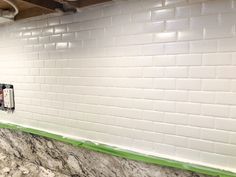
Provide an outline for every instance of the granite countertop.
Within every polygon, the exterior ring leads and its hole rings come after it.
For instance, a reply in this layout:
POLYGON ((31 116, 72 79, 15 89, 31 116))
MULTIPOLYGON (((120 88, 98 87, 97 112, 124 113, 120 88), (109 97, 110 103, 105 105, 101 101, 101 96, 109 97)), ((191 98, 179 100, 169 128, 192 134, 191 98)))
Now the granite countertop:
POLYGON ((206 177, 206 176, 190 172, 152 165, 129 160, 104 154, 81 148, 77 148, 70 145, 26 133, 5 129, 0 129, 0 177, 206 177))

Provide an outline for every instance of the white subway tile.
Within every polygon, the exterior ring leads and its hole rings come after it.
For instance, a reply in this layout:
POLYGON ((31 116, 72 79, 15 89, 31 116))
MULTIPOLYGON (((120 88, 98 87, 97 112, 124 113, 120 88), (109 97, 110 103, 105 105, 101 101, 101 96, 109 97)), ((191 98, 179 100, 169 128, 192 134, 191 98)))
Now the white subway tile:
POLYGON ((230 106, 230 117, 232 118, 236 118, 236 106, 232 106, 231 108, 230 106))
POLYGON ((189 28, 189 23, 188 19, 175 19, 173 20, 167 20, 166 23, 166 30, 169 31, 185 30, 189 28))
POLYGON ((105 33, 104 35, 105 31, 102 27, 102 29, 94 29, 90 31, 90 38, 95 39, 104 37, 105 33))
MULTIPOLYGON (((32 36, 40 36, 42 31, 41 29, 36 29, 32 30, 32 36)), ((19 35, 21 35, 20 33, 19 35)))
POLYGON ((220 1, 222 0, 213 0, 215 1, 211 1, 203 2, 202 13, 203 14, 216 14, 220 12, 228 12, 232 11, 232 1, 230 0, 220 1))
MULTIPOLYGON (((50 38, 50 42, 61 42, 62 38, 61 39, 61 34, 57 34, 55 35, 51 35, 50 38)), ((47 36, 46 35, 46 37, 47 37, 47 36)), ((45 39, 46 39, 46 38, 45 37, 45 39)))
POLYGON ((200 138, 200 132, 201 128, 197 127, 183 126, 178 125, 176 129, 176 135, 185 137, 196 138, 200 138))
POLYGON ((236 53, 232 53, 232 65, 236 65, 236 53))
POLYGON ((175 79, 161 78, 157 78, 159 79, 154 79, 154 87, 158 89, 175 89, 176 85, 176 83, 175 79))
POLYGON ((218 92, 216 96, 216 103, 229 105, 233 105, 236 104, 236 93, 232 92, 218 92))
POLYGON ((61 17, 60 18, 60 24, 65 24, 72 23, 74 19, 74 16, 72 15, 65 15, 61 17))
POLYGON ((131 0, 130 2, 121 4, 121 13, 124 14, 131 13, 129 12, 133 13, 141 11, 144 7, 143 6, 143 2, 141 1, 136 1, 135 4, 133 0, 133 3, 131 0))
POLYGON ((156 33, 154 36, 154 42, 167 42, 176 41, 176 35, 177 37, 176 32, 162 32, 160 33, 156 33))
POLYGON ((164 140, 165 143, 179 147, 186 147, 188 143, 188 139, 184 137, 180 136, 170 135, 165 135, 164 140))
POLYGON ((153 110, 154 108, 154 102, 153 100, 141 99, 135 99, 137 100, 133 100, 132 103, 133 108, 137 109, 146 110, 153 110))
POLYGON ((235 145, 236 145, 236 135, 235 137, 236 133, 230 133, 229 138, 229 142, 235 145))
POLYGON ((31 37, 33 38, 28 38, 28 44, 37 44, 38 42, 38 38, 36 37, 31 37))
POLYGON ((228 106, 216 105, 207 104, 203 104, 202 107, 202 115, 212 116, 217 117, 228 117, 229 115, 229 108, 228 106))
POLYGON ((189 146, 190 148, 202 151, 213 152, 214 148, 214 143, 212 142, 207 141, 203 140, 191 139, 189 141, 189 146))
POLYGON ((187 158, 191 158, 191 159, 196 161, 200 161, 200 152, 198 150, 194 150, 185 148, 178 148, 180 147, 176 148, 176 156, 178 157, 187 158))
POLYGON ((205 28, 205 33, 204 35, 205 39, 221 38, 232 37, 234 36, 234 27, 232 26, 228 26, 230 27, 222 26, 224 27, 210 28, 205 28))
POLYGON ((158 111, 159 112, 175 112, 175 102, 173 101, 164 101, 160 100, 159 102, 159 100, 155 100, 154 103, 154 110, 158 111))
POLYGON ((163 118, 164 114, 165 113, 154 111, 149 110, 146 110, 142 111, 142 118, 145 120, 149 120, 155 122, 161 122, 163 118))
POLYGON ((176 88, 179 90, 200 90, 201 88, 201 80, 199 79, 177 79, 176 84, 176 88))
POLYGON ((64 33, 66 34, 62 34, 62 41, 74 41, 75 39, 75 33, 64 33))
POLYGON ((148 1, 142 1, 142 5, 143 5, 145 9, 150 9, 148 8, 154 9, 155 8, 162 7, 162 0, 150 0, 148 1))
POLYGON ((189 94, 189 99, 191 102, 200 103, 207 103, 214 104, 215 102, 215 94, 214 92, 198 91, 190 91, 189 94))
POLYGON ((174 17, 174 9, 172 8, 168 8, 170 9, 163 9, 152 11, 152 20, 156 21, 158 20, 165 19, 169 19, 174 17))
POLYGON ((91 38, 90 37, 90 31, 80 31, 76 33, 76 39, 79 40, 83 40, 91 38))
POLYGON ((201 40, 199 41, 194 41, 190 42, 190 53, 205 53, 216 52, 217 50, 217 41, 215 40, 201 40))
POLYGON ((144 24, 142 23, 134 23, 132 24, 123 25, 122 28, 122 34, 127 35, 132 34, 136 34, 143 33, 144 31, 144 24))
POLYGON ((51 17, 53 18, 49 18, 48 21, 48 26, 52 26, 59 25, 60 24, 60 20, 59 17, 51 17))
POLYGON ((203 65, 230 65, 232 64, 232 54, 228 53, 214 53, 210 54, 203 54, 203 60, 202 58, 203 62, 202 61, 203 65))
POLYGON ((76 48, 74 49, 78 48, 76 49, 81 48, 82 48, 83 45, 81 41, 76 41, 78 42, 69 42, 68 44, 68 48, 76 48))
POLYGON ((221 118, 215 120, 215 128, 220 129, 218 130, 232 131, 236 131, 236 120, 234 119, 221 119, 223 118, 219 119, 221 118))
POLYGON ((216 74, 215 67, 201 66, 192 66, 194 67, 190 67, 189 70, 189 77, 194 78, 215 78, 216 74))
POLYGON ((51 27, 47 28, 44 28, 42 33, 44 34, 42 35, 52 35, 54 33, 54 29, 51 27))
POLYGON ((84 40, 83 43, 83 47, 86 48, 94 48, 98 47, 97 42, 97 40, 93 39, 86 39, 88 40, 84 40))
POLYGON ((123 47, 124 56, 140 56, 142 52, 141 49, 142 48, 138 45, 133 45, 135 46, 129 46, 123 47))
POLYGON ((189 115, 189 125, 194 126, 206 128, 214 128, 215 123, 215 119, 212 117, 207 116, 195 115, 189 115))
POLYGON ((101 38, 96 40, 97 42, 98 45, 99 43, 99 47, 114 47, 116 44, 115 38, 104 37, 106 38, 101 38))
POLYGON ((172 124, 181 125, 187 125, 188 123, 188 115, 186 114, 174 113, 170 113, 166 112, 164 117, 163 120, 164 122, 172 124))
POLYGON ((212 129, 201 129, 201 138, 207 140, 220 142, 227 143, 229 142, 229 138, 230 136, 229 132, 225 131, 218 130, 212 129))
POLYGON ((228 157, 214 153, 210 152, 211 153, 205 152, 201 152, 201 161, 203 161, 205 163, 213 164, 217 164, 221 166, 227 163, 227 161, 228 157))
POLYGON ((153 57, 153 62, 154 66, 175 66, 175 61, 176 63, 175 55, 164 55, 162 56, 157 56, 153 57))
POLYGON ((138 139, 139 139, 139 138, 144 140, 153 142, 160 143, 163 141, 163 135, 159 133, 154 133, 145 131, 141 131, 135 130, 133 133, 133 138, 138 139))
POLYGON ((198 54, 186 54, 184 55, 177 55, 176 58, 176 65, 179 66, 198 66, 202 64, 202 55, 198 54))
POLYGON ((163 144, 157 144, 159 145, 155 146, 155 150, 158 152, 165 154, 174 155, 175 150, 175 146, 171 145, 163 144))
POLYGON ((141 51, 143 55, 154 55, 163 54, 164 52, 164 45, 162 44, 153 44, 149 45, 146 45, 141 48, 141 51))
POLYGON ((43 28, 48 26, 48 24, 46 20, 37 20, 36 23, 37 28, 43 28))
POLYGON ((165 53, 168 54, 184 54, 189 52, 189 44, 186 42, 174 42, 172 43, 166 43, 165 46, 165 53))
POLYGON ((143 70, 143 77, 148 77, 153 78, 160 77, 164 77, 164 68, 152 67, 145 67, 143 70))
MULTIPOLYGON (((82 22, 91 20, 98 19, 103 17, 103 15, 106 16, 106 15, 102 13, 106 13, 100 8, 95 8, 97 9, 89 9, 86 11, 81 12, 81 13, 79 12, 76 17, 76 14, 74 20, 74 21, 78 21, 82 22)), ((114 9, 115 11, 115 8, 114 9)))
POLYGON ((114 26, 105 28, 105 36, 115 36, 123 34, 122 33, 122 26, 118 25, 119 26, 114 26))
POLYGON ((204 79, 202 82, 202 89, 208 91, 225 91, 225 92, 229 91, 230 87, 230 82, 229 80, 217 79, 214 80, 210 79, 204 79))
POLYGON ((183 102, 177 102, 176 105, 176 112, 180 113, 193 114, 199 114, 201 111, 201 104, 197 103, 183 102))
POLYGON ((191 17, 190 20, 190 28, 193 29, 209 28, 211 27, 212 28, 217 27, 219 24, 219 17, 216 15, 208 15, 210 16, 205 16, 191 17))
POLYGON ((176 5, 180 3, 185 3, 188 1, 186 0, 165 0, 165 6, 172 5, 176 5))
POLYGON ((220 66, 216 68, 216 77, 222 79, 220 78, 225 79, 235 79, 236 77, 236 71, 235 73, 236 69, 236 66, 220 66))
POLYGON ((82 24, 80 23, 72 23, 67 25, 67 30, 68 32, 72 32, 79 31, 81 28, 82 24))
POLYGON ((119 25, 123 24, 124 25, 131 22, 131 15, 129 14, 123 14, 125 15, 121 14, 123 15, 112 16, 112 24, 115 25, 119 25))
POLYGON ((236 38, 228 38, 224 39, 219 39, 218 46, 218 50, 221 52, 234 51, 236 50, 235 41, 236 43, 236 38))
POLYGON ((164 98, 165 100, 174 101, 188 101, 188 91, 181 91, 169 90, 165 90, 164 94, 164 98))
MULTIPOLYGON (((134 148, 136 147, 140 147, 146 151, 152 151, 154 149, 153 144, 155 144, 148 141, 142 140, 133 140, 133 142, 131 138, 129 138, 132 143, 130 143, 130 147, 134 148), (144 145, 144 144, 148 144, 148 147, 144 145)), ((124 140, 120 140, 122 141, 120 142, 124 142, 124 140)), ((115 142, 113 144, 116 142, 118 141, 113 141, 115 142)), ((125 147, 125 144, 123 143, 124 145, 125 147)))
MULTIPOLYGON (((121 13, 121 6, 117 6, 119 5, 115 6, 107 6, 103 7, 102 11, 103 15, 103 16, 107 16, 118 15, 121 13)), ((85 16, 86 18, 86 15, 85 16)))
POLYGON ((177 6, 176 9, 176 17, 182 18, 184 17, 199 16, 201 13, 201 4, 199 3, 195 3, 197 4, 192 4, 181 6, 177 6))
POLYGON ((235 162, 236 158, 234 157, 229 157, 227 158, 226 156, 226 158, 228 162, 227 165, 228 163, 229 168, 234 169, 235 169, 235 165, 236 167, 235 162))
POLYGON ((33 34, 29 31, 24 32, 22 33, 22 37, 29 37, 33 34))
POLYGON ((178 40, 182 41, 183 39, 183 41, 194 40, 202 40, 203 38, 203 30, 199 29, 201 30, 194 30, 196 29, 188 30, 184 29, 186 30, 182 30, 178 32, 178 40))
POLYGON ((144 89, 142 95, 144 99, 155 100, 162 100, 164 97, 164 92, 163 90, 153 89, 144 89))
POLYGON ((151 12, 150 11, 146 11, 144 12, 136 13, 132 15, 132 21, 137 22, 144 22, 142 21, 146 22, 151 20, 151 12))
POLYGON ((235 157, 236 155, 236 145, 230 145, 223 143, 215 143, 215 152, 218 154, 233 156, 235 157))
POLYGON ((188 68, 186 67, 169 67, 165 69, 165 77, 168 78, 187 78, 188 76, 188 68))
POLYGON ((156 131, 162 133, 168 134, 172 134, 175 135, 176 133, 176 125, 163 123, 155 123, 159 125, 156 127, 156 131))
POLYGON ((58 42, 60 43, 56 43, 56 49, 66 49, 68 47, 68 43, 66 42, 58 42))
POLYGON ((55 26, 54 29, 54 33, 57 33, 55 34, 60 33, 65 33, 67 31, 67 27, 63 25, 59 26, 55 26))
POLYGON ((220 17, 220 24, 222 27, 226 26, 226 27, 234 25, 236 23, 235 19, 236 15, 236 13, 222 13, 220 17))
POLYGON ((236 81, 235 80, 231 80, 231 86, 230 87, 231 91, 235 92, 236 90, 236 81))
POLYGON ((127 36, 117 37, 116 40, 117 45, 130 45, 143 44, 147 44, 152 42, 152 35, 150 34, 138 34, 140 35, 135 35, 127 36))
POLYGON ((160 32, 164 31, 164 21, 158 21, 156 22, 148 22, 144 24, 143 29, 144 32, 151 32, 149 33, 153 32, 155 33, 156 32, 160 32))
POLYGON ((56 44, 54 43, 48 43, 44 45, 44 48, 47 50, 52 50, 56 48, 56 44))

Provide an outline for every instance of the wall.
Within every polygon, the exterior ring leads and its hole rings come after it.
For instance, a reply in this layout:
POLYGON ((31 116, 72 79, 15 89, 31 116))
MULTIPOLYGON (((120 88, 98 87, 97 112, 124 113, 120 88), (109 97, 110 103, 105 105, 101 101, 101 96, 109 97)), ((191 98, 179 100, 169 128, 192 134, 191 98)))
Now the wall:
POLYGON ((0 27, 0 82, 14 84, 16 97, 16 110, 14 114, 0 113, 1 121, 8 122, 58 133, 78 139, 86 139, 140 152, 229 170, 236 172, 236 52, 235 24, 236 15, 236 0, 214 0, 210 1, 196 0, 132 0, 128 1, 118 1, 94 7, 82 9, 78 14, 55 17, 40 17, 0 27))

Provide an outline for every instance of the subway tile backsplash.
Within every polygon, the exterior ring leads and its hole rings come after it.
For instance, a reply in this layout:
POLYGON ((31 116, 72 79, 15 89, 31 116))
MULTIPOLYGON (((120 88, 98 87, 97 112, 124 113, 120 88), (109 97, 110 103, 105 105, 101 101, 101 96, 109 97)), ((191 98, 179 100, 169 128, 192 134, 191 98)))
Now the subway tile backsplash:
POLYGON ((236 167, 236 48, 235 24, 236 9, 234 0, 133 0, 123 1, 120 0, 82 9, 77 14, 66 14, 62 16, 44 16, 18 22, 0 27, 0 82, 14 84, 16 108, 14 114, 0 113, 0 120, 4 121, 45 130, 78 139, 86 139, 128 149, 173 159, 235 171, 236 167))

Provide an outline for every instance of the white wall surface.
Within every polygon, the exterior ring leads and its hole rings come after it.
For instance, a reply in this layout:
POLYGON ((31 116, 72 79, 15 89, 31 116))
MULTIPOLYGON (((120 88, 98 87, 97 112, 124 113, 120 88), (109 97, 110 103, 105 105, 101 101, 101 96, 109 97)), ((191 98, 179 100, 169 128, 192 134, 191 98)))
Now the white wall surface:
POLYGON ((235 28, 236 20, 236 0, 231 0, 132 0, 128 1, 117 1, 94 7, 82 9, 78 14, 55 17, 46 16, 18 22, 0 28, 0 83, 14 83, 16 98, 16 110, 14 114, 0 113, 1 121, 27 126, 58 133, 78 139, 85 139, 159 156, 236 171, 236 32, 235 28))

